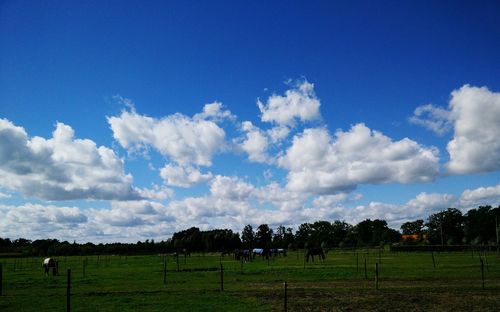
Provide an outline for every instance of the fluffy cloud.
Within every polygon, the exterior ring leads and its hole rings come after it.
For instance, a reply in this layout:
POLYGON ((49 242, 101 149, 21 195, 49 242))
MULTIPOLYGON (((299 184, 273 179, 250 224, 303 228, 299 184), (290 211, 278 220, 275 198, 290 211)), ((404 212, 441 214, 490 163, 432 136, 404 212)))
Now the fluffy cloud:
POLYGON ((267 150, 270 143, 268 138, 266 134, 261 130, 253 125, 250 121, 246 121, 242 123, 241 129, 245 132, 245 138, 239 140, 242 142, 235 141, 236 143, 242 151, 248 154, 248 159, 251 161, 264 163, 269 161, 270 157, 267 153, 267 150))
POLYGON ((49 200, 94 199, 118 199, 122 200, 140 198, 139 194, 132 188, 132 176, 124 173, 122 160, 110 149, 103 146, 97 147, 93 141, 86 139, 75 139, 73 129, 69 126, 58 122, 52 138, 48 139, 37 137, 29 138, 25 130, 21 127, 16 126, 11 122, 5 119, 0 119, 0 186, 19 192, 27 196, 33 196, 49 200))
POLYGON ((164 179, 166 184, 173 186, 188 188, 195 184, 207 181, 212 178, 212 173, 210 172, 203 174, 198 169, 191 166, 184 167, 182 166, 177 166, 169 164, 163 167, 160 171, 160 176, 164 179))
POLYGON ((2 236, 15 238, 22 237, 27 238, 38 237, 36 238, 45 237, 49 238, 60 237, 68 237, 67 233, 83 226, 88 220, 87 216, 81 212, 80 208, 74 207, 59 207, 51 205, 46 206, 37 204, 30 204, 28 203, 20 206, 12 206, 0 205, 0 228, 2 228, 2 236))
POLYGON ((214 121, 203 118, 217 119, 227 114, 221 110, 220 103, 206 104, 203 112, 192 118, 178 113, 159 119, 137 114, 133 108, 129 111, 123 110, 119 116, 108 117, 108 122, 113 132, 114 138, 119 142, 121 146, 131 151, 141 150, 150 146, 156 149, 163 155, 181 165, 196 165, 211 166, 212 156, 224 146, 225 132, 214 121))
POLYGON ((292 145, 283 156, 278 159, 278 164, 289 171, 288 176, 288 188, 294 191, 318 194, 331 194, 353 190, 358 184, 367 183, 380 183, 397 182, 401 183, 424 182, 432 181, 438 175, 438 151, 434 148, 426 148, 407 138, 399 141, 393 141, 382 133, 370 130, 363 124, 356 124, 347 133, 339 130, 335 133, 335 138, 331 137, 325 128, 307 129, 300 135, 294 137, 292 145))
POLYGON ((462 174, 495 171, 500 169, 500 141, 497 134, 500 133, 500 93, 492 92, 485 87, 480 88, 464 85, 463 87, 452 92, 452 96, 449 106, 451 113, 451 117, 454 121, 454 138, 448 143, 447 148, 450 155, 450 160, 446 165, 450 173, 462 174))
POLYGON ((201 120, 206 119, 217 121, 219 122, 225 120, 230 120, 234 121, 237 117, 228 110, 224 110, 223 104, 219 102, 214 102, 209 104, 204 105, 203 111, 195 115, 193 119, 197 120, 201 120))
POLYGON ((283 126, 294 126, 297 119, 303 122, 319 119, 321 116, 319 111, 320 103, 314 92, 314 84, 304 81, 301 83, 297 83, 296 87, 285 92, 285 95, 273 95, 269 97, 266 104, 263 103, 259 100, 257 104, 261 112, 261 120, 264 122, 271 122, 283 126))
POLYGON ((409 119, 411 123, 419 125, 424 127, 434 132, 439 135, 443 135, 447 132, 451 130, 453 125, 450 113, 447 109, 436 107, 431 104, 427 104, 416 108, 413 116, 409 119))
POLYGON ((461 194, 460 200, 462 205, 468 207, 476 207, 480 205, 490 205, 495 206, 500 205, 500 184, 494 186, 485 187, 481 187, 471 190, 467 189, 461 194))
POLYGON ((281 142, 287 137, 290 132, 289 128, 285 126, 277 126, 265 131, 255 126, 249 121, 244 121, 241 125, 241 129, 246 136, 235 139, 234 142, 239 149, 247 154, 250 161, 255 162, 272 164, 275 160, 275 157, 270 156, 268 149, 279 146, 281 142))
POLYGON ((220 199, 238 200, 241 201, 248 199, 252 194, 254 190, 254 186, 241 180, 240 178, 217 175, 210 183, 210 191, 213 197, 220 199))

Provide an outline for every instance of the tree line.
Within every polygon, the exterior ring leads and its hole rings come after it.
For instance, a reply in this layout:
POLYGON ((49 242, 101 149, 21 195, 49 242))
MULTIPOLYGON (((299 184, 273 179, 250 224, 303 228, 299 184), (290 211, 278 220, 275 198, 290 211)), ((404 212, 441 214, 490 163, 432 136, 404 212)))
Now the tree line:
POLYGON ((0 254, 16 256, 20 255, 33 256, 112 254, 120 255, 195 252, 230 252, 239 248, 273 248, 300 249, 312 247, 335 248, 379 246, 390 243, 445 245, 490 245, 498 243, 500 211, 500 207, 480 206, 476 209, 471 209, 465 215, 458 209, 452 208, 430 215, 425 223, 423 218, 401 224, 401 231, 390 228, 385 220, 375 219, 366 219, 353 226, 343 221, 317 221, 313 223, 303 223, 296 230, 281 225, 273 230, 268 224, 262 224, 255 228, 251 225, 246 225, 240 234, 229 229, 218 229, 203 231, 195 227, 174 233, 171 238, 157 242, 150 240, 134 243, 80 243, 47 239, 30 240, 22 238, 12 240, 8 238, 0 238, 0 254), (409 235, 412 239, 406 240, 409 235))

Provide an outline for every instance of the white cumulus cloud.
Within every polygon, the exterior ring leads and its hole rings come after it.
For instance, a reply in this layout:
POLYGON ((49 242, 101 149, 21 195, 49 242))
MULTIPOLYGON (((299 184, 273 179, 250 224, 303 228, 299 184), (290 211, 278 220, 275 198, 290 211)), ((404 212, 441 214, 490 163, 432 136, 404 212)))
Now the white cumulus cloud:
POLYGON ((141 197, 132 187, 132 175, 124 173, 123 162, 112 150, 103 146, 97 146, 93 141, 86 139, 76 139, 72 127, 58 122, 52 138, 48 139, 37 136, 30 138, 24 129, 5 119, 0 119, 0 186, 23 194, 49 200, 94 199, 132 199, 141 197))
POLYGON ((449 106, 454 123, 454 136, 447 146, 450 157, 449 161, 446 165, 450 173, 461 174, 497 171, 500 169, 500 140, 498 136, 500 132, 500 93, 492 92, 486 87, 479 88, 467 85, 465 85, 459 89, 452 92, 452 97, 449 106))
POLYGON ((500 205, 500 184, 495 186, 481 187, 474 189, 466 189, 461 195, 460 200, 462 204, 467 207, 473 207, 481 205, 488 205, 495 206, 500 205))
POLYGON ((209 117, 217 118, 225 114, 221 109, 220 102, 205 107, 203 113, 192 118, 178 113, 158 119, 138 114, 134 109, 122 111, 119 116, 108 117, 108 122, 113 132, 114 138, 119 142, 121 146, 129 150, 134 151, 149 147, 153 147, 163 155, 181 165, 194 165, 211 166, 213 156, 224 146, 225 132, 214 121, 205 119, 209 117))
POLYGON ((331 194, 353 190, 359 184, 370 184, 394 182, 404 183, 421 182, 428 182, 434 180, 438 174, 438 151, 434 148, 427 148, 407 138, 398 141, 394 141, 381 133, 371 130, 363 124, 356 124, 347 132, 338 130, 333 139, 325 128, 304 129, 303 133, 294 137, 292 145, 278 160, 278 164, 289 171, 288 176, 288 188, 295 191, 317 194, 331 194))
POLYGON ((314 85, 304 80, 302 83, 298 83, 294 88, 286 91, 284 95, 271 95, 268 99, 266 105, 259 100, 257 104, 261 112, 261 120, 264 122, 271 122, 283 126, 294 126, 297 119, 303 122, 322 118, 319 111, 320 101, 316 96, 314 90, 314 85))
POLYGON ((170 164, 163 167, 160 171, 160 175, 168 185, 186 188, 193 186, 195 184, 208 181, 212 178, 212 172, 203 173, 198 169, 194 167, 190 166, 185 167, 183 166, 177 166, 170 164))

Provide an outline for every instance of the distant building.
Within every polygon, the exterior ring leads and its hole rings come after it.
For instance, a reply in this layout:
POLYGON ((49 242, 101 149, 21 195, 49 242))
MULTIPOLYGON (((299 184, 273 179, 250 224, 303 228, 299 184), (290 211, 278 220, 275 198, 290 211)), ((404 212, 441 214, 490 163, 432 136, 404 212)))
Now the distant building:
POLYGON ((405 242, 412 242, 427 241, 427 234, 402 234, 402 240, 405 242))

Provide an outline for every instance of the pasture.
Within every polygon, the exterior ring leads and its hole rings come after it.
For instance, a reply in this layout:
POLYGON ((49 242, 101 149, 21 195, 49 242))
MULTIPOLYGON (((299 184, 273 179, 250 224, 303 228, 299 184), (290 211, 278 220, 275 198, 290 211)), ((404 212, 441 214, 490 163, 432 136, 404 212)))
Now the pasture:
POLYGON ((59 262, 59 276, 45 276, 41 265, 43 258, 0 258, 3 269, 2 294, 0 298, 0 311, 66 311, 67 269, 71 267, 71 311, 284 311, 284 282, 287 282, 287 311, 455 311, 495 311, 500 307, 500 256, 495 252, 478 254, 469 252, 434 253, 434 267, 431 253, 399 253, 371 250, 352 251, 329 251, 324 262, 316 260, 305 265, 303 251, 290 251, 287 256, 267 260, 258 258, 251 262, 240 262, 227 255, 223 257, 218 254, 194 254, 189 257, 179 256, 179 268, 173 255, 129 256, 116 255, 56 257, 59 262), (379 266, 378 291, 375 282, 375 263, 379 266), (484 265, 484 290, 481 273, 480 256, 484 265), (223 267, 223 291, 221 291, 221 263, 223 267))

